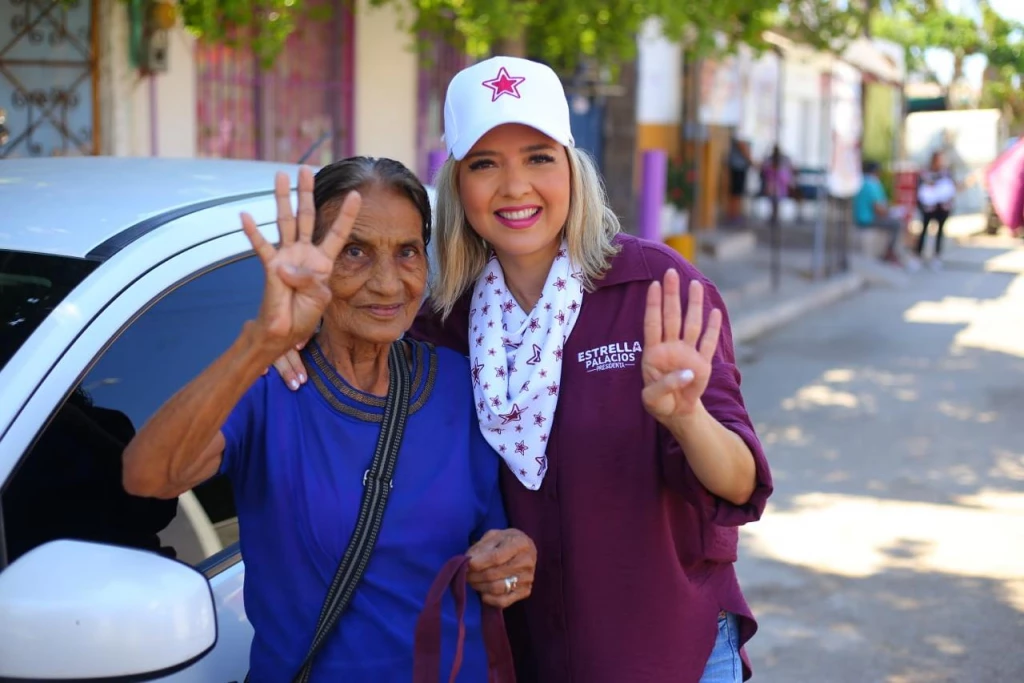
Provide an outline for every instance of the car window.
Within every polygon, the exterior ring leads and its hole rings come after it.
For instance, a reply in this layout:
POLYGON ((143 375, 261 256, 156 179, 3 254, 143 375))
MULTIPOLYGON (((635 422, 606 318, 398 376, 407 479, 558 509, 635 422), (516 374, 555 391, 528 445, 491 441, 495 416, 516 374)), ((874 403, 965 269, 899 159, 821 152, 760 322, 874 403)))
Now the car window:
POLYGON ((0 371, 4 367, 46 317, 58 306, 71 291, 95 269, 97 263, 81 259, 13 251, 0 249, 0 371))
POLYGON ((172 501, 129 496, 121 484, 121 455, 124 447, 153 412, 222 353, 237 336, 244 322, 256 316, 263 288, 263 271, 259 260, 252 256, 212 269, 172 289, 139 316, 116 337, 54 415, 16 471, 3 496, 3 515, 9 562, 44 542, 62 537, 98 541, 153 550, 195 565, 237 541, 237 520, 230 486, 220 475, 172 501))

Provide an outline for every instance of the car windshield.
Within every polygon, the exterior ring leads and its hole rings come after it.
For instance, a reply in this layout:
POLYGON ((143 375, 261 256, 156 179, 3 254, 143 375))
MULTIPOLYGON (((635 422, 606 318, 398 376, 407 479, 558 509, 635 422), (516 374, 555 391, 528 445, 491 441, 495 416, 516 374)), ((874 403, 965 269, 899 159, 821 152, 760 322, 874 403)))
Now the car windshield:
POLYGON ((4 250, 0 250, 0 343, 0 371, 4 367, 47 316, 52 312, 77 285, 97 267, 97 263, 81 259, 4 250))

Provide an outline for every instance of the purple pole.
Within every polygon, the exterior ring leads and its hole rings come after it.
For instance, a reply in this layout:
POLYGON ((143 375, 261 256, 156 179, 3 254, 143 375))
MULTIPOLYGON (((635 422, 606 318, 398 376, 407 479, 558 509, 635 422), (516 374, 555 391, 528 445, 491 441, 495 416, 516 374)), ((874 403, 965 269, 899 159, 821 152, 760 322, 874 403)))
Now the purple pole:
POLYGON ((446 150, 442 149, 433 149, 428 154, 428 161, 427 184, 434 184, 436 179, 436 175, 448 157, 446 150))
POLYGON ((657 149, 644 151, 642 157, 642 167, 637 221, 639 234, 642 238, 660 242, 662 238, 661 229, 661 211, 665 201, 667 178, 667 154, 664 150, 657 149))

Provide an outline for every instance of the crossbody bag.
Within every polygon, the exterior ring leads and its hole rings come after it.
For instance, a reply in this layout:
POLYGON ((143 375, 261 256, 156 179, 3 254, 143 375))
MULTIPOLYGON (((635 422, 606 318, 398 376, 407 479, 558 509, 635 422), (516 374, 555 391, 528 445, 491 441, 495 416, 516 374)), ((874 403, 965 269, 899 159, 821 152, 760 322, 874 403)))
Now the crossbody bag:
POLYGON ((354 531, 324 600, 311 644, 303 661, 293 679, 293 683, 307 683, 316 657, 353 597, 356 588, 364 573, 377 539, 390 491, 408 413, 411 388, 411 373, 403 342, 399 341, 392 344, 389 354, 389 383, 381 429, 370 468, 364 474, 362 500, 354 531))

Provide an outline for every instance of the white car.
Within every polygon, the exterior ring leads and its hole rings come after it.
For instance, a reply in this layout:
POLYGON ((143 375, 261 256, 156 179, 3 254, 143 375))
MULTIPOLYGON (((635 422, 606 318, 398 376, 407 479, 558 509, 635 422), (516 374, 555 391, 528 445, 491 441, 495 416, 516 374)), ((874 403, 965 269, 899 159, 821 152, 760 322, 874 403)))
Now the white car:
POLYGON ((285 170, 295 179, 296 166, 250 161, 133 159, 93 157, 4 161, 0 168, 0 543, 0 680, 99 680, 124 677, 185 683, 243 681, 252 634, 242 599, 244 569, 237 542, 237 522, 230 485, 219 476, 170 502, 128 497, 121 485, 121 449, 156 409, 228 347, 245 321, 256 315, 263 288, 263 271, 240 227, 239 212, 251 212, 269 241, 278 241, 272 188, 274 171, 285 170))

